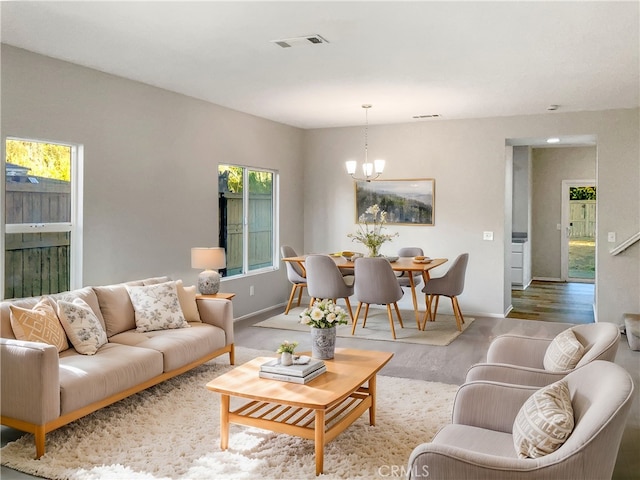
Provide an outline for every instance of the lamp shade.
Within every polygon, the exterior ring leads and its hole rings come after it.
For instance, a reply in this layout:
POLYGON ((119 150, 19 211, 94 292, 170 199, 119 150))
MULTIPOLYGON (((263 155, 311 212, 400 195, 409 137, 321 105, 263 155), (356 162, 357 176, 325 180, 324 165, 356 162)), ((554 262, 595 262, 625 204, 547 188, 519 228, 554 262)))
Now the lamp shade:
POLYGON ((223 268, 226 266, 225 248, 217 247, 195 247, 191 249, 191 264, 192 268, 196 268, 208 270, 215 270, 223 268))

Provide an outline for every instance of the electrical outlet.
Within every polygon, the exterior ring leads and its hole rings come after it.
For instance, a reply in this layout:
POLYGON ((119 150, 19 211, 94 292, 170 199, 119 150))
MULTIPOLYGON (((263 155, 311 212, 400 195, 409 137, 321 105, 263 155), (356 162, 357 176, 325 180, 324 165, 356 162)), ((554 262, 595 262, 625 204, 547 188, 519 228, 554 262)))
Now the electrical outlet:
POLYGON ((250 296, 254 296, 255 292, 254 290, 254 286, 252 285, 251 284, 249 291, 250 296))
POLYGON ((609 243, 615 243, 616 241, 616 233, 614 232, 608 232, 608 236, 607 238, 609 243))
POLYGON ((483 240, 489 241, 493 241, 493 232, 489 231, 485 231, 484 233, 483 231, 483 240))

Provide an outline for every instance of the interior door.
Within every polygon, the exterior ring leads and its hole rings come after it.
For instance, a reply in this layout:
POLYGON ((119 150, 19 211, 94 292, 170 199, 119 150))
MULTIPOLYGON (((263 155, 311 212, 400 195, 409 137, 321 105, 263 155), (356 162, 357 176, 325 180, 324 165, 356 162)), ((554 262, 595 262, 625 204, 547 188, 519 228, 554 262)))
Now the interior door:
POLYGON ((595 279, 596 221, 597 200, 596 195, 596 185, 594 180, 564 180, 563 184, 562 213, 562 248, 561 252, 562 264, 562 280, 569 282, 580 282, 593 283, 595 279))

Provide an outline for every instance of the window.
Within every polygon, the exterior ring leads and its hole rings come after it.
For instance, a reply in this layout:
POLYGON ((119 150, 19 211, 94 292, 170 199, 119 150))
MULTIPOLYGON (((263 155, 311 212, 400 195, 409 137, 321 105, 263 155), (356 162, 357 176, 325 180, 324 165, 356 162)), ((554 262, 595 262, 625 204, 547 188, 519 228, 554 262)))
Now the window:
POLYGON ((276 198, 277 172, 230 165, 219 165, 218 170, 219 204, 219 246, 226 249, 226 269, 221 271, 222 276, 242 275, 262 270, 274 268, 277 256, 275 252, 277 225, 277 211, 276 198))
POLYGON ((80 167, 81 146, 22 139, 8 138, 6 144, 4 203, 5 238, 4 247, 3 298, 14 298, 56 293, 80 287, 82 248, 81 236, 80 167))

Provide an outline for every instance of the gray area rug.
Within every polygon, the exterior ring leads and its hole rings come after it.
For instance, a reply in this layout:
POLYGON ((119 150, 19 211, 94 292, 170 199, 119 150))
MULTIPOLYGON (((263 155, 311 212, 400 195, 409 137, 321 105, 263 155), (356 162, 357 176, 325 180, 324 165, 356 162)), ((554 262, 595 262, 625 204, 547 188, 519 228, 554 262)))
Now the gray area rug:
MULTIPOLYGON (((314 445, 311 441, 248 427, 230 425, 229 450, 221 451, 219 445, 219 395, 209 391, 204 387, 209 380, 231 369, 226 355, 178 377, 121 401, 48 434, 46 454, 39 460, 33 460, 34 447, 32 434, 25 435, 0 450, 2 464, 27 473, 53 479, 95 480, 100 479, 152 480, 167 479, 190 480, 233 479, 315 479, 314 445)), ((405 471, 410 452, 420 443, 429 441, 441 427, 450 422, 453 400, 458 387, 454 385, 379 376, 376 426, 369 426, 367 413, 325 447, 324 479, 357 479, 388 478, 391 471, 405 471)), ((237 348, 236 355, 238 365, 258 356, 274 354, 268 352, 237 348)))
MULTIPOLYGON (((437 314, 435 322, 428 322, 424 331, 418 331, 414 310, 401 310, 404 328, 400 328, 394 309, 394 325, 397 342, 442 346, 448 345, 463 332, 475 319, 471 317, 465 317, 465 322, 462 326, 462 332, 458 331, 454 315, 437 314)), ((393 341, 386 309, 370 307, 365 329, 362 327, 364 312, 364 306, 361 311, 355 333, 355 337, 373 340, 393 341)), ((304 310, 303 306, 290 309, 288 316, 282 313, 255 324, 256 327, 261 327, 300 331, 308 331, 309 327, 300 323, 299 315, 304 310)), ((339 326, 336 333, 340 337, 351 337, 352 324, 339 326)), ((355 306, 353 310, 355 316, 355 306)))

